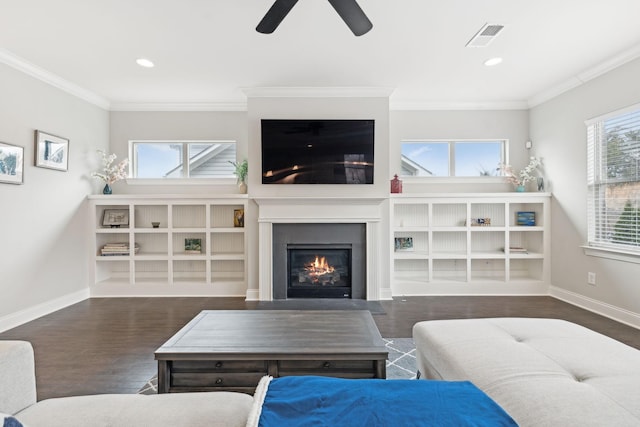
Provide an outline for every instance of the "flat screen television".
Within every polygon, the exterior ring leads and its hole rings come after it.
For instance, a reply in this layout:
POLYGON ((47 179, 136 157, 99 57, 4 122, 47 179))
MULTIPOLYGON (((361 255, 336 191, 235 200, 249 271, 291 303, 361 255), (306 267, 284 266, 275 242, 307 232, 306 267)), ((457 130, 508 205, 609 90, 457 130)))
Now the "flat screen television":
POLYGON ((374 158, 374 120, 291 120, 263 119, 261 123, 262 175, 262 184, 373 184, 374 158))

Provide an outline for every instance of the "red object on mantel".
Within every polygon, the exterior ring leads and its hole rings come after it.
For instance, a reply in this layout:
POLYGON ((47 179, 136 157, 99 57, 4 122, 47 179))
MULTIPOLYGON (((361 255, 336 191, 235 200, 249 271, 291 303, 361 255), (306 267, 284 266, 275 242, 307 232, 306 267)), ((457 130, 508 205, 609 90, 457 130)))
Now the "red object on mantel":
POLYGON ((399 179, 397 174, 395 174, 393 179, 391 181, 391 193, 402 193, 402 181, 399 179))

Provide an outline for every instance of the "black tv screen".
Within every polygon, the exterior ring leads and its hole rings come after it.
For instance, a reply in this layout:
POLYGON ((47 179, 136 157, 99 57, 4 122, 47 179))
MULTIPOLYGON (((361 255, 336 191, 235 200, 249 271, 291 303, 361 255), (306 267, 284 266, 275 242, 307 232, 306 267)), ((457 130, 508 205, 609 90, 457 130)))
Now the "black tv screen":
POLYGON ((262 141, 262 184, 373 184, 374 154, 374 120, 286 120, 265 119, 261 120, 262 141))

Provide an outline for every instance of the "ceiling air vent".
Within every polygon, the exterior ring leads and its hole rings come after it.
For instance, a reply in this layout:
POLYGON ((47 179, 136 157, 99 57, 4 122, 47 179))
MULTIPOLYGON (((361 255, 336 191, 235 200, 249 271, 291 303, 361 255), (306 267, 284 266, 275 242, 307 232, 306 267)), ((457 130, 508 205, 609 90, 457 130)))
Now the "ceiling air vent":
POLYGON ((504 25, 496 24, 485 24, 474 36, 466 45, 466 47, 484 47, 488 46, 491 41, 499 34, 504 27, 504 25))

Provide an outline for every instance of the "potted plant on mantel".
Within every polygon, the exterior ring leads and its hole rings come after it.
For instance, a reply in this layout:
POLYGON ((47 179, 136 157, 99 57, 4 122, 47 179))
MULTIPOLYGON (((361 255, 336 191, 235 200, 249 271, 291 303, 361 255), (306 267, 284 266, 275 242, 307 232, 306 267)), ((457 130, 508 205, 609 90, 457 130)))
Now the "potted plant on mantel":
POLYGON ((247 188, 246 181, 248 173, 248 162, 246 159, 241 162, 237 162, 229 161, 234 167, 235 169, 233 173, 236 175, 237 179, 238 186, 240 193, 247 193, 247 188))

